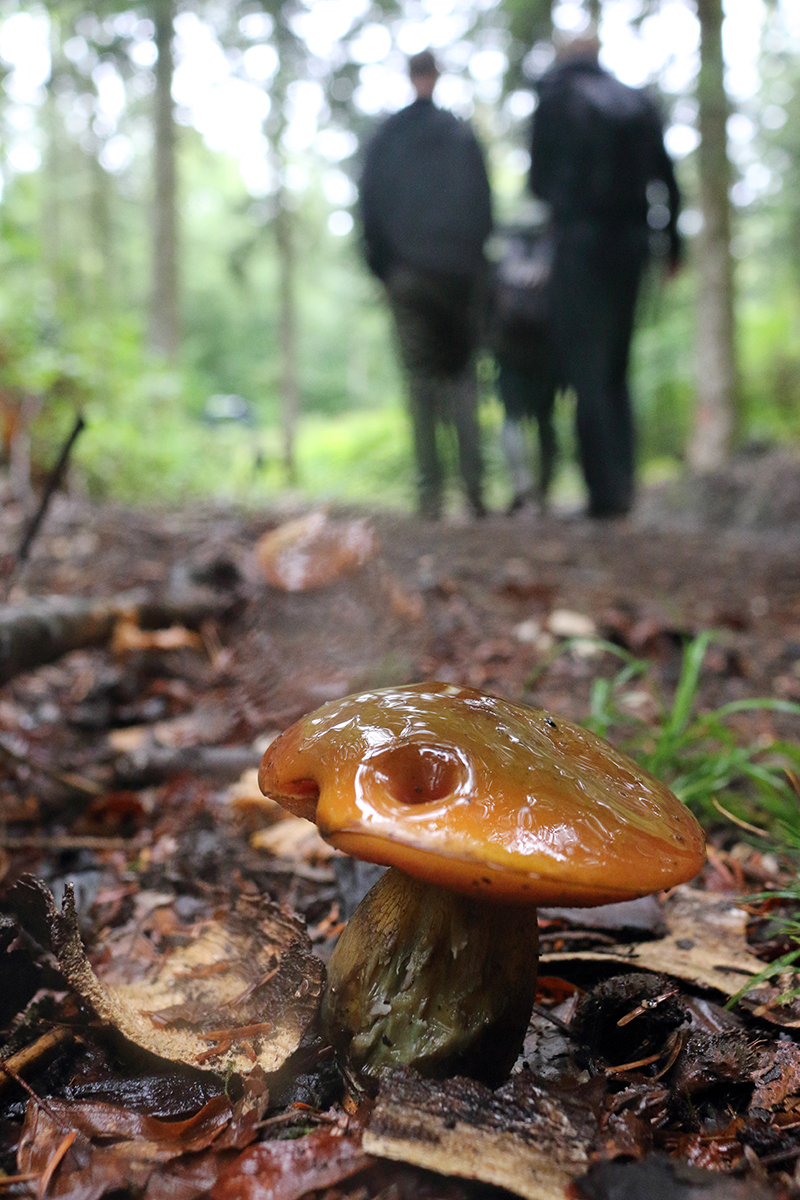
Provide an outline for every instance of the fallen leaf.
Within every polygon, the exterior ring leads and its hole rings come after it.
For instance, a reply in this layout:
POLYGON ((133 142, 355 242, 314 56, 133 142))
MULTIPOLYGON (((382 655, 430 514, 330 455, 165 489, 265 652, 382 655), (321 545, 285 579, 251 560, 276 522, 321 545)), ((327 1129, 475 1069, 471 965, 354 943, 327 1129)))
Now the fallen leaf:
POLYGON ((250 844, 254 849, 265 850, 279 857, 295 858, 308 863, 324 863, 341 853, 329 845, 321 836, 316 827, 304 818, 287 816, 268 828, 256 831, 251 837, 250 844))
POLYGON ((358 1132, 350 1134, 338 1128, 315 1129, 302 1137, 290 1140, 263 1142, 247 1148, 222 1174, 211 1191, 213 1200, 297 1200, 308 1192, 330 1187, 369 1165, 371 1160, 362 1149, 358 1132))
POLYGON ((330 584, 342 574, 361 566, 377 553, 379 543, 371 524, 364 518, 348 521, 333 520, 324 512, 318 511, 284 524, 264 535, 255 546, 256 561, 267 582, 288 592, 309 590, 330 584))
POLYGON ((763 970, 764 964, 749 951, 746 940, 747 914, 734 900, 703 892, 686 885, 679 885, 662 901, 662 912, 670 933, 663 938, 614 947, 608 950, 560 951, 541 955, 540 961, 548 966, 569 961, 604 961, 662 973, 704 988, 713 988, 729 998, 736 994, 749 979, 763 970))
POLYGON ((128 753, 139 749, 151 740, 152 734, 151 727, 146 725, 131 726, 110 730, 107 736, 109 745, 116 751, 122 753, 128 753))
POLYGON ((32 1101, 28 1105, 17 1152, 18 1170, 43 1177, 52 1168, 46 1194, 56 1200, 93 1200, 107 1194, 130 1194, 131 1187, 155 1200, 192 1200, 206 1193, 233 1154, 252 1142, 268 1101, 268 1093, 261 1079, 233 1107, 225 1096, 213 1097, 188 1119, 162 1120, 111 1105, 49 1099, 46 1107, 32 1101), (65 1133, 69 1142, 56 1163, 55 1158, 65 1143, 65 1133))
POLYGON ((124 655, 133 651, 148 650, 157 650, 161 651, 188 648, 196 650, 203 650, 203 641, 200 635, 182 626, 175 625, 162 629, 146 631, 142 630, 135 619, 128 617, 123 617, 115 623, 111 641, 111 649, 114 654, 124 655))
POLYGON ((597 636, 597 629, 594 621, 585 614, 569 610, 557 609, 550 614, 547 620, 547 628, 554 636, 570 638, 591 638, 597 636))
POLYGON ((292 819, 291 814, 273 799, 263 795, 258 785, 258 768, 253 768, 245 771, 237 781, 227 789, 226 800, 251 833, 261 831, 265 826, 269 826, 292 819))

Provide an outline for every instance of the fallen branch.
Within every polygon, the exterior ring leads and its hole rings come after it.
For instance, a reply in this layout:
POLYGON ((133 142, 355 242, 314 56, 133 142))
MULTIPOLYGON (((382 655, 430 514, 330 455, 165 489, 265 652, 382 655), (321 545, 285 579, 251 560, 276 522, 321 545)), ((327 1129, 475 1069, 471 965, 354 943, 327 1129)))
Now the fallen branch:
POLYGON ((177 623, 195 627, 209 619, 225 615, 236 600, 230 593, 220 594, 210 589, 199 588, 157 601, 140 589, 108 598, 69 597, 60 595, 31 599, 23 604, 0 606, 0 685, 21 673, 55 660, 72 650, 105 644, 109 640, 117 622, 123 618, 132 619, 142 628, 159 628, 177 623))
POLYGON ((49 1057, 61 1044, 74 1040, 74 1032, 66 1026, 59 1026, 44 1034, 33 1043, 4 1060, 0 1061, 0 1091, 9 1082, 17 1083, 19 1075, 49 1057))
POLYGON ((262 753, 247 745, 166 747, 150 744, 120 756, 113 762, 113 787, 131 789, 157 783, 174 775, 186 773, 225 782, 238 779, 246 770, 256 768, 260 765, 262 753))
POLYGON ((79 413, 63 446, 59 456, 45 483, 38 507, 27 528, 16 553, 16 561, 19 566, 26 561, 32 544, 46 513, 53 495, 60 484, 66 469, 73 446, 79 435, 85 427, 85 419, 79 413))
POLYGON ((83 792, 92 795, 101 795, 105 789, 102 785, 91 779, 73 772, 66 772, 46 766, 37 762, 31 757, 18 751, 12 746, 0 734, 0 757, 5 756, 13 761, 27 766, 30 770, 65 786, 72 790, 83 792))
POLYGON ((7 836, 0 835, 0 848, 13 851, 24 849, 35 849, 58 853, 63 851, 86 850, 98 852, 129 851, 135 846, 131 839, 110 837, 66 835, 51 837, 37 835, 7 836))

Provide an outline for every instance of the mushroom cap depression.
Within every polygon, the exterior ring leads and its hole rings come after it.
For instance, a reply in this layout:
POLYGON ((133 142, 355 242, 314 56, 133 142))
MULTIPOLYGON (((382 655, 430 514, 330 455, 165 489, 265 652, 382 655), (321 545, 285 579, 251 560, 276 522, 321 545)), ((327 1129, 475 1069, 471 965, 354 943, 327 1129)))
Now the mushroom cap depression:
POLYGON ((259 771, 260 789, 292 812, 316 822, 325 840, 355 858, 398 867, 416 877, 468 894, 512 903, 596 905, 642 896, 693 878, 705 862, 705 840, 697 821, 669 789, 605 741, 558 716, 506 702, 466 687, 433 682, 363 692, 327 704, 296 722, 269 747, 259 771))

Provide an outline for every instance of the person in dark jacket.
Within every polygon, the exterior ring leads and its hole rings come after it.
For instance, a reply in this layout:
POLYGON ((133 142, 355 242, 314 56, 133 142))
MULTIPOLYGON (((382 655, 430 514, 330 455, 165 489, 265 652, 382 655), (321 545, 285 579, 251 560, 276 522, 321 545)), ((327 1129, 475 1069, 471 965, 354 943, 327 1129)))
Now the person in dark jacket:
POLYGON ((664 146, 662 122, 658 108, 646 91, 625 86, 598 65, 597 40, 587 36, 563 47, 557 63, 540 79, 532 129, 530 184, 532 192, 550 206, 555 246, 550 292, 550 331, 559 376, 577 395, 577 433, 582 467, 589 494, 589 515, 598 518, 625 515, 634 500, 634 425, 627 375, 637 296, 654 233, 662 240, 671 271, 677 267, 680 255, 677 221, 680 199, 671 161, 664 146))
POLYGON ((432 103, 438 72, 432 53, 425 51, 409 59, 409 74, 417 97, 410 105, 385 120, 367 146, 359 187, 360 209, 367 262, 373 273, 384 283, 395 322, 399 354, 408 382, 420 515, 437 519, 442 509, 443 469, 436 442, 438 425, 452 422, 457 434, 460 472, 473 514, 483 516, 482 469, 475 356, 480 336, 485 243, 492 226, 490 189, 482 151, 469 125, 432 103))

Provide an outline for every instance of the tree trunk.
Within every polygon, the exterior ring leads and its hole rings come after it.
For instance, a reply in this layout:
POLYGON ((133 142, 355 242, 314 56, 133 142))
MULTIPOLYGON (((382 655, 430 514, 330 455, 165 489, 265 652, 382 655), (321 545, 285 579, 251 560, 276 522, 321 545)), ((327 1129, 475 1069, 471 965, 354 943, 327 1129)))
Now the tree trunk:
POLYGON ((61 25, 57 17, 51 13, 50 20, 50 38, 51 72, 47 87, 43 115, 45 142, 41 176, 42 185, 41 226, 42 258, 52 287, 56 296, 60 298, 62 271, 62 203, 61 199, 62 163, 64 143, 63 124, 58 113, 56 90, 54 86, 61 59, 61 25))
POLYGON ((723 464, 729 450, 737 415, 737 375, 735 339, 733 266, 730 251, 730 199, 731 168, 727 153, 726 123, 729 111, 725 89, 722 41, 722 0, 696 0, 701 30, 701 62, 698 87, 700 142, 698 157, 700 193, 703 226, 698 239, 697 388, 694 427, 688 450, 688 463, 697 470, 711 470, 723 464))
POLYGON ((95 307, 102 310, 116 299, 115 292, 115 263, 111 190, 108 173, 102 167, 96 153, 91 156, 90 165, 92 173, 90 211, 91 222, 90 231, 93 241, 92 249, 96 252, 98 265, 94 276, 93 299, 95 307))
POLYGON ((297 326, 295 292, 295 262, 293 213, 286 207, 282 193, 279 197, 279 206, 275 221, 275 230, 279 264, 279 327, 281 374, 280 383, 284 447, 283 456, 287 479, 293 483, 296 479, 295 439, 299 407, 299 394, 297 352, 297 326))
POLYGON ((156 87, 155 93, 154 134, 153 270, 149 336, 150 350, 171 360, 177 355, 180 340, 178 309, 177 240, 176 132, 172 99, 173 61, 172 48, 174 5, 172 0, 156 0, 153 10, 155 25, 155 39, 158 55, 155 70, 156 87))

